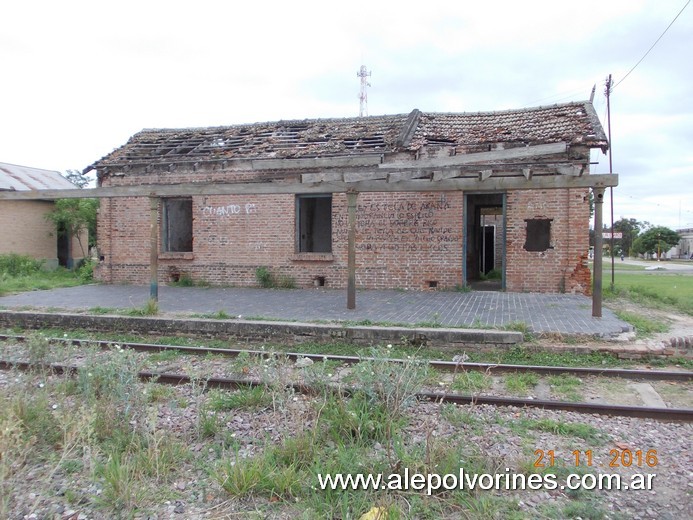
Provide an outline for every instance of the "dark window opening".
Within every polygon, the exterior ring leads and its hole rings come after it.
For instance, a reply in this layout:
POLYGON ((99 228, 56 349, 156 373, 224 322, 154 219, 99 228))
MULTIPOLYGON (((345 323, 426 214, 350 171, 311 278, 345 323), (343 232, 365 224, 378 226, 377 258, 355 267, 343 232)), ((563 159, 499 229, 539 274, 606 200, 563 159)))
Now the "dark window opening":
POLYGON ((297 197, 297 240, 298 252, 305 252, 328 253, 332 252, 332 195, 307 195, 297 197))
POLYGON ((165 252, 193 252, 193 247, 192 198, 171 198, 162 200, 162 250, 165 252))
POLYGON ((526 241, 523 248, 528 251, 545 251, 551 248, 550 242, 551 236, 551 225, 552 219, 526 219, 527 228, 526 241))

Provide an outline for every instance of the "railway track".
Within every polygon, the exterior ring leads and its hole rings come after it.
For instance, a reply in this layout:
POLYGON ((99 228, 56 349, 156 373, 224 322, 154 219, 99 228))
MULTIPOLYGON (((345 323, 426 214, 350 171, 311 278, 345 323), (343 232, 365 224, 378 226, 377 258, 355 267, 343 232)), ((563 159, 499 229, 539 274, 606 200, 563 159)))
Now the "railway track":
MULTIPOLYGON (((480 371, 488 374, 524 372, 530 372, 542 375, 564 375, 609 377, 636 380, 671 381, 693 382, 693 372, 687 371, 646 370, 578 367, 500 364, 431 360, 427 362, 431 368, 445 372, 480 371)), ((131 342, 122 342, 61 338, 48 338, 49 342, 70 344, 76 346, 86 346, 93 345, 103 349, 110 349, 116 344, 121 348, 147 353, 170 352, 198 355, 215 355, 227 357, 236 357, 242 354, 267 359, 279 355, 294 362, 300 359, 309 359, 314 362, 333 361, 349 365, 375 359, 367 357, 289 352, 272 352, 261 350, 215 348, 200 346, 167 345, 131 342)), ((12 340, 22 342, 27 338, 21 335, 0 335, 0 341, 12 340)), ((393 363, 405 363, 409 360, 393 358, 384 359, 393 363)))
MULTIPOLYGON (((484 395, 467 395, 449 391, 437 392, 427 391, 416 394, 419 399, 445 403, 541 408, 591 414, 645 418, 660 420, 693 422, 693 409, 609 404, 484 395)), ((544 376, 571 375, 582 377, 588 376, 626 379, 630 381, 651 381, 692 382, 693 372, 681 371, 614 369, 598 368, 530 366, 442 361, 429 361, 429 366, 443 372, 455 372, 480 371, 488 374, 519 373, 530 372, 544 376)), ((146 353, 176 352, 185 354, 206 355, 211 354, 227 357, 237 357, 242 353, 264 359, 280 356, 291 361, 309 359, 314 362, 333 361, 345 365, 353 365, 373 358, 295 353, 276 353, 254 350, 245 350, 124 342, 118 342, 118 347, 146 353)), ((159 371, 141 371, 138 375, 141 380, 173 385, 190 384, 193 378, 185 373, 171 372, 166 367, 159 371)), ((246 378, 208 377, 204 381, 207 388, 233 389, 264 384, 260 381, 246 378)), ((48 341, 81 347, 91 345, 106 350, 114 347, 115 342, 61 338, 52 338, 48 341)), ((0 362, 0 369, 31 369, 33 365, 27 361, 5 360, 0 362)), ((63 364, 51 364, 50 369, 57 374, 72 374, 79 370, 79 366, 63 364)), ((305 394, 316 393, 315 389, 303 383, 289 383, 294 391, 305 394)), ((20 336, 2 335, 0 340, 22 342, 26 337, 20 336)), ((396 358, 383 360, 393 363, 404 363, 408 361, 396 358)), ((347 394, 354 390, 339 388, 347 394)))

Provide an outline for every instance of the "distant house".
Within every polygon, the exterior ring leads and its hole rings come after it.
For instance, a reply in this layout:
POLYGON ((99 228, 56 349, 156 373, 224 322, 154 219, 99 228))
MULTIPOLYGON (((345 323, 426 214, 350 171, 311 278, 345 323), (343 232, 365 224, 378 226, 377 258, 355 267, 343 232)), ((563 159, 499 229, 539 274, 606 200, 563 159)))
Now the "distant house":
POLYGON ((681 237, 679 244, 669 252, 669 258, 680 258, 693 259, 693 228, 676 229, 676 231, 681 237))
POLYGON ((211 284, 256 286, 256 270, 262 267, 301 286, 419 289, 450 289, 467 285, 484 289, 492 273, 499 277, 495 290, 590 293, 591 283, 587 259, 590 211, 589 188, 593 188, 599 216, 604 187, 617 184, 616 176, 590 175, 590 149, 606 150, 609 144, 591 102, 586 101, 495 112, 429 113, 415 110, 408 114, 354 118, 283 121, 204 128, 142 130, 129 141, 85 170, 96 170, 101 196, 109 198, 100 207, 98 218, 100 264, 96 274, 105 283, 147 283, 153 270, 160 281, 176 280, 182 273, 211 284))
MULTIPOLYGON (((65 234, 58 234, 53 224, 44 217, 54 209, 54 202, 46 200, 1 200, 0 205, 0 254, 14 253, 28 256, 44 261, 47 268, 54 268, 59 265, 69 267, 82 258, 83 254, 77 240, 65 234)), ((62 176, 60 172, 4 163, 0 163, 0 191, 15 191, 76 189, 75 185, 62 176)), ((87 239, 85 235, 81 241, 87 248, 87 239)))

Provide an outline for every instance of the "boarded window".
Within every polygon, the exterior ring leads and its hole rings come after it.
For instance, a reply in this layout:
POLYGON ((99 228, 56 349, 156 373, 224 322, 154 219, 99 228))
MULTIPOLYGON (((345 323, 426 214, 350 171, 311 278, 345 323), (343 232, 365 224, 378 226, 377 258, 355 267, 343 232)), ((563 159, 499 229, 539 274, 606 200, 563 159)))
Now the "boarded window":
POLYGON ((193 246, 192 203, 192 198, 168 198, 162 200, 162 250, 165 252, 193 252, 193 246))
POLYGON ((523 248, 528 251, 545 251, 551 247, 551 225, 552 219, 526 219, 525 221, 527 226, 526 241, 523 248))
POLYGON ((296 198, 297 210, 297 246, 298 252, 324 252, 328 253, 332 251, 332 195, 301 195, 296 198))

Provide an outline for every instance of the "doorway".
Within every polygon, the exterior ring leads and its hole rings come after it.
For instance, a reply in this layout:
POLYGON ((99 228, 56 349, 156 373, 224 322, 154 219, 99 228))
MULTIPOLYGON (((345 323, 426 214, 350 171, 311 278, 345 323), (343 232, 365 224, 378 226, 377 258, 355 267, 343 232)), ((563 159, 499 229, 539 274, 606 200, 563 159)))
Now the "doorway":
POLYGON ((64 226, 65 225, 60 224, 57 230, 57 249, 58 265, 63 267, 70 268, 72 267, 72 259, 70 254, 71 244, 71 238, 64 226))
POLYGON ((505 204, 506 198, 504 193, 487 193, 483 194, 466 194, 464 202, 464 223, 463 282, 475 290, 500 291, 505 289, 505 245, 506 241, 505 222, 505 204))

